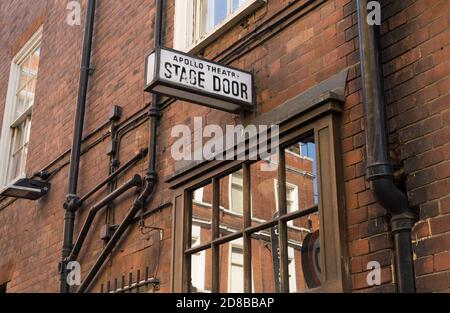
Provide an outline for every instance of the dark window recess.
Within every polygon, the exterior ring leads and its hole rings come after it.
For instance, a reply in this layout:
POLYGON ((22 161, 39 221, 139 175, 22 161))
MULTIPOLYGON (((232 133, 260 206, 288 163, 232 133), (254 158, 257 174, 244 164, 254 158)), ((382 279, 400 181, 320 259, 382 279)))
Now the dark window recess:
POLYGON ((0 287, 0 294, 5 293, 6 293, 7 289, 7 283, 3 283, 5 284, 1 284, 0 287))

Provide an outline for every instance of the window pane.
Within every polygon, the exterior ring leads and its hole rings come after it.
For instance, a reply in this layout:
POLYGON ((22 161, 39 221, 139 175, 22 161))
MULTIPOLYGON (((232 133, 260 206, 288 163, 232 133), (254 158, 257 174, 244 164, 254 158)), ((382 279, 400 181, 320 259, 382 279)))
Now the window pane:
POLYGON ((21 125, 13 129, 12 139, 13 137, 12 144, 12 148, 11 150, 12 154, 16 153, 23 145, 25 137, 25 132, 26 122, 23 122, 21 125))
POLYGON ((231 194, 230 192, 231 197, 230 210, 233 212, 241 214, 243 213, 243 174, 242 169, 241 171, 233 173, 230 177, 231 181, 231 194))
POLYGON ((198 198, 193 197, 192 204, 192 222, 191 226, 192 238, 192 245, 197 242, 197 245, 203 244, 211 241, 212 209, 212 185, 211 183, 194 191, 192 195, 199 197, 199 194, 202 193, 202 202, 198 201, 197 202, 198 198))
POLYGON ((199 36, 200 38, 225 20, 228 15, 229 11, 228 2, 227 0, 199 0, 197 10, 198 18, 196 22, 197 26, 199 29, 199 36))
POLYGON ((293 212, 297 210, 298 210, 298 190, 297 186, 287 184, 286 188, 287 208, 287 212, 293 212))
POLYGON ((220 207, 220 235, 223 236, 239 231, 243 229, 243 174, 242 169, 220 179, 220 192, 221 196, 220 207))
POLYGON ((288 222, 288 259, 289 281, 290 292, 302 292, 312 288, 320 287, 321 272, 320 261, 319 213, 314 213, 288 222))
POLYGON ((220 276, 219 280, 220 284, 219 289, 220 292, 236 293, 240 293, 244 292, 244 277, 243 250, 243 242, 242 238, 240 238, 227 243, 220 246, 220 261, 221 259, 219 270, 220 276))
POLYGON ((193 192, 193 200, 196 202, 202 203, 203 201, 203 187, 202 187, 198 189, 193 192))
MULTIPOLYGON (((193 254, 191 256, 191 279, 190 292, 210 292, 211 280, 211 271, 206 269, 211 269, 211 249, 207 249, 193 254)), ((195 227, 197 228, 193 228, 193 237, 199 235, 200 231, 199 227, 195 227)), ((201 243, 199 239, 193 241, 193 247, 197 246, 201 243)))
POLYGON ((305 209, 317 205, 318 201, 317 174, 316 170, 317 168, 315 152, 315 145, 312 137, 309 137, 285 149, 286 173, 286 185, 287 207, 288 212, 305 209))
POLYGON ((22 69, 20 72, 19 83, 18 90, 21 90, 26 87, 26 85, 29 79, 29 75, 22 69))
POLYGON ((242 5, 247 1, 245 0, 233 0, 233 6, 232 11, 234 12, 242 5))
POLYGON ((227 5, 228 1, 224 0, 209 0, 210 3, 213 3, 213 10, 209 11, 213 14, 214 19, 211 25, 212 27, 210 28, 214 28, 217 25, 221 23, 226 17, 228 12, 228 8, 227 5))
POLYGON ((277 197, 275 189, 275 186, 278 176, 277 166, 267 166, 270 165, 268 161, 263 160, 252 164, 250 167, 251 177, 251 192, 252 214, 252 218, 253 224, 257 224, 266 221, 272 220, 278 212, 277 202, 276 201, 277 197))
POLYGON ((32 98, 31 100, 30 94, 27 90, 26 86, 23 90, 22 90, 17 94, 15 111, 14 120, 10 121, 13 122, 22 115, 25 111, 31 104, 32 98))
POLYGON ((28 146, 29 137, 30 133, 31 120, 32 119, 28 118, 17 127, 13 128, 11 139, 10 154, 10 158, 8 168, 8 180, 10 181, 16 178, 21 174, 25 173, 25 165, 28 146))
POLYGON ((38 73, 40 50, 38 47, 33 53, 28 56, 22 64, 20 64, 20 72, 19 83, 17 91, 17 96, 15 112, 15 119, 19 117, 29 106, 33 105, 36 86, 36 78, 38 73))
POLYGON ((10 165, 8 179, 11 180, 12 180, 19 176, 20 172, 20 166, 22 158, 22 154, 21 151, 12 156, 10 161, 10 165))
POLYGON ((252 234, 252 238, 251 242, 252 248, 252 287, 254 293, 270 293, 279 291, 280 276, 279 275, 279 266, 280 262, 278 250, 278 237, 271 228, 252 234))
POLYGON ((30 58, 29 69, 34 77, 35 76, 36 76, 38 71, 40 54, 40 48, 38 47, 33 53, 30 58))
POLYGON ((26 87, 28 92, 29 92, 30 98, 34 98, 34 96, 36 85, 36 78, 33 78, 28 82, 26 87))

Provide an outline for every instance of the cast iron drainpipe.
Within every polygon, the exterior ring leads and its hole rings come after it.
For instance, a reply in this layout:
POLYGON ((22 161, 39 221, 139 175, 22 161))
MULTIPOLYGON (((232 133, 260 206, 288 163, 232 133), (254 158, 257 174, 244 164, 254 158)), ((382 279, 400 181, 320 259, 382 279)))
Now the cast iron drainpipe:
POLYGON ((389 147, 387 139, 385 105, 383 90, 379 45, 378 28, 367 23, 367 0, 357 0, 358 24, 361 74, 363 85, 363 106, 365 122, 366 148, 367 154, 366 175, 376 199, 392 216, 391 226, 395 252, 395 266, 397 286, 397 291, 403 293, 410 293, 415 292, 415 280, 412 254, 411 229, 415 221, 415 215, 409 206, 407 196, 395 186, 393 179, 393 169, 388 156, 389 147))
POLYGON ((64 207, 66 211, 64 221, 64 235, 62 251, 62 261, 59 268, 60 274, 60 293, 67 293, 71 290, 66 282, 67 274, 65 261, 72 249, 73 243, 73 238, 75 214, 80 204, 79 199, 77 195, 79 166, 81 153, 82 134, 83 130, 86 101, 89 76, 91 70, 90 65, 91 52, 94 24, 96 0, 89 0, 87 8, 85 23, 83 47, 78 91, 77 104, 74 127, 71 154, 68 193, 64 207))
POLYGON ((67 260, 68 262, 75 261, 77 258, 84 242, 84 241, 88 234, 91 225, 96 215, 101 209, 120 196, 132 188, 137 187, 143 187, 143 181, 141 176, 137 175, 133 177, 121 186, 108 195, 90 209, 88 215, 76 241, 71 253, 67 260))
POLYGON ((92 189, 82 197, 80 199, 80 205, 81 205, 89 198, 98 191, 104 186, 112 180, 114 179, 130 167, 147 155, 148 151, 148 149, 147 148, 143 148, 133 158, 128 161, 107 177, 100 183, 92 189))
MULTIPOLYGON (((134 219, 139 210, 143 210, 146 204, 153 195, 157 181, 156 164, 157 132, 159 115, 158 100, 159 100, 157 95, 153 94, 151 105, 149 109, 150 123, 150 128, 149 151, 150 151, 148 163, 148 168, 145 180, 147 181, 144 189, 140 196, 136 199, 128 213, 104 248, 78 289, 76 293, 82 293, 86 292, 107 258, 111 253, 129 226, 133 224, 134 219)), ((156 0, 156 12, 154 32, 155 46, 160 47, 162 43, 163 10, 164 10, 163 0, 156 0)), ((159 211, 156 209, 148 213, 159 211)))

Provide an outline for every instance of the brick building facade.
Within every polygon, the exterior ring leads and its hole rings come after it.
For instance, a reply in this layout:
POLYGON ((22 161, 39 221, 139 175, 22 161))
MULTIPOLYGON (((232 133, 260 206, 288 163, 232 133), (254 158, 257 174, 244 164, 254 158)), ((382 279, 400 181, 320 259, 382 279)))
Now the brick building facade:
MULTIPOLYGON (((320 282, 306 284, 299 249, 295 270, 281 257, 280 272, 284 264, 289 275, 280 280, 291 284, 289 291, 299 291, 394 292, 398 289, 390 215, 377 201, 365 176, 367 159, 356 0, 271 0, 223 1, 221 6, 214 1, 164 1, 163 45, 254 73, 256 102, 254 111, 236 115, 181 101, 161 100, 156 152, 158 184, 146 207, 134 220, 98 273, 88 291, 95 292, 123 289, 168 292, 185 290, 203 276, 204 289, 224 292, 236 290, 275 291, 272 246, 263 240, 277 224, 288 236, 278 241, 290 248, 290 225, 311 233, 320 228, 320 282), (188 125, 195 135, 194 117, 202 117, 204 125, 280 124, 282 149, 281 171, 258 174, 259 163, 225 162, 179 162, 172 159, 171 148, 176 139, 171 134, 174 125, 188 125), (235 227, 242 235, 212 234, 203 242, 200 235, 197 252, 193 245, 196 206, 203 203, 224 208, 216 221, 208 221, 211 227, 236 223, 225 212, 232 199, 234 176, 238 187, 236 205, 249 209, 247 224, 244 217, 235 227), (223 274, 234 266, 238 274, 243 263, 252 279, 244 279, 232 287, 230 275, 223 274), (381 265, 381 284, 369 286, 367 280, 372 260, 381 265), (217 258, 228 259, 232 242, 239 243, 234 251, 243 251, 235 261, 220 263, 217 258), (294 182, 289 178, 288 167, 305 172, 304 181, 294 182), (193 267, 202 251, 204 274, 193 267), (304 155, 301 148, 305 143, 313 147, 314 155, 304 155), (266 227, 251 233, 243 229, 266 223, 266 227), (279 192, 277 182, 281 178, 289 183, 279 192), (279 209, 281 217, 270 225, 270 220, 279 209), (258 189, 258 179, 269 182, 258 189), (297 280, 295 289, 291 278, 293 272, 297 280), (295 165, 295 158, 303 160, 301 165, 295 165), (267 255, 255 257, 262 250, 267 255)), ((72 136, 85 20, 82 13, 81 25, 68 25, 67 18, 73 11, 64 0, 5 1, 0 2, 0 101, 2 188, 18 177, 31 177, 42 169, 50 174, 51 188, 45 196, 35 201, 4 197, 0 198, 0 284, 6 292, 59 292, 59 268, 61 254, 72 136), (22 156, 24 169, 10 170, 15 155, 22 156), (24 101, 26 110, 18 110, 19 99, 24 101), (15 109, 19 112, 19 120, 10 117, 15 109), (10 148, 15 139, 21 144, 10 148)), ((383 78, 388 127, 390 157, 394 166, 395 185, 408 196, 409 207, 417 214, 411 237, 413 253, 415 289, 419 292, 444 292, 450 290, 450 99, 450 2, 446 0, 382 0, 380 36, 383 78)), ((93 69, 89 81, 78 190, 82 197, 112 172, 149 145, 148 112, 152 96, 144 90, 144 57, 154 46, 155 0, 122 1, 98 0, 96 9, 91 61, 93 69), (121 106, 120 120, 110 118, 114 106, 121 106)), ((123 220, 139 191, 132 189, 98 212, 79 255, 82 280, 87 274, 106 244, 100 235, 123 220)), ((75 240, 93 205, 137 174, 145 177, 149 151, 122 174, 83 203, 75 217, 75 240)), ((83 13, 88 1, 79 1, 83 13)))

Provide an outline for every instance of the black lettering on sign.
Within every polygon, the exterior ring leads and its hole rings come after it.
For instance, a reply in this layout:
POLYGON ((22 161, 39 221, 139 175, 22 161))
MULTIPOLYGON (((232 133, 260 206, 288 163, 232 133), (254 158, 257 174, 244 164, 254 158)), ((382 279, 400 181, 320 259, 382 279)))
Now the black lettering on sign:
POLYGON ((228 96, 232 96, 244 100, 249 100, 249 86, 242 82, 238 81, 238 77, 233 71, 229 71, 207 65, 203 66, 203 64, 189 59, 175 56, 173 60, 181 63, 181 65, 168 62, 164 62, 164 77, 168 79, 200 88, 206 89, 206 73, 200 70, 200 68, 205 67, 211 72, 215 71, 218 73, 212 76, 212 92, 221 93, 228 96))
POLYGON ((248 93, 248 89, 246 84, 242 83, 241 84, 241 98, 248 100, 249 100, 248 93))
POLYGON ((179 76, 179 72, 180 66, 175 64, 175 65, 172 66, 175 68, 175 76, 179 76))
POLYGON ((223 78, 223 92, 228 95, 229 93, 230 95, 230 82, 229 80, 225 78, 224 80, 223 78))
POLYGON ((235 97, 239 96, 239 83, 235 81, 233 81, 232 84, 232 92, 233 96, 237 96, 235 97))
POLYGON ((202 88, 205 88, 204 82, 205 84, 205 77, 204 79, 205 73, 203 72, 199 72, 198 77, 198 86, 202 88))
POLYGON ((218 76, 214 75, 213 78, 213 90, 217 92, 220 92, 221 90, 220 82, 220 78, 218 76))
POLYGON ((172 65, 170 63, 166 62, 165 65, 166 72, 164 74, 167 79, 171 79, 172 77, 172 71, 171 73, 172 65))
POLYGON ((187 81, 185 82, 189 81, 187 79, 187 72, 185 67, 181 67, 180 82, 187 81))
POLYGON ((190 84, 195 86, 197 84, 196 73, 197 75, 196 71, 191 69, 189 73, 190 79, 190 84))

